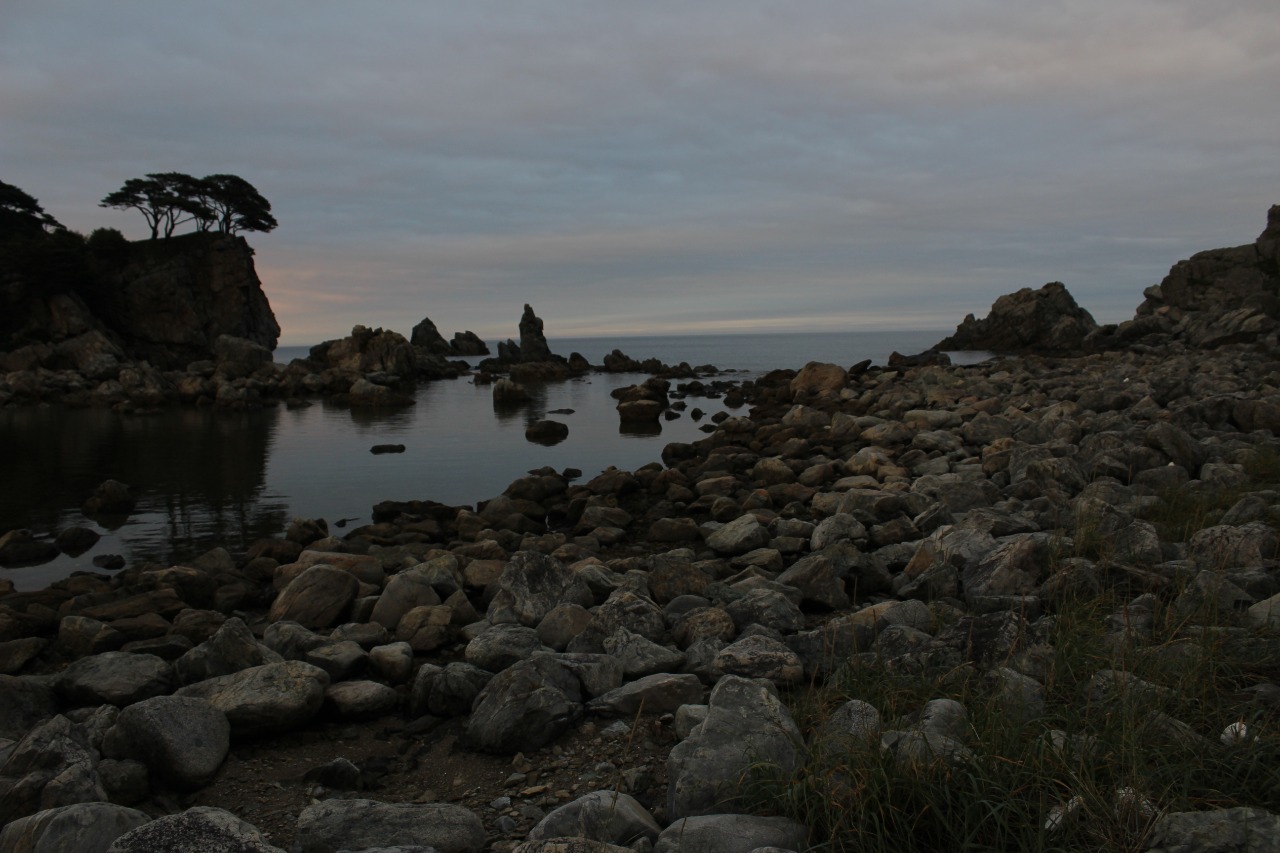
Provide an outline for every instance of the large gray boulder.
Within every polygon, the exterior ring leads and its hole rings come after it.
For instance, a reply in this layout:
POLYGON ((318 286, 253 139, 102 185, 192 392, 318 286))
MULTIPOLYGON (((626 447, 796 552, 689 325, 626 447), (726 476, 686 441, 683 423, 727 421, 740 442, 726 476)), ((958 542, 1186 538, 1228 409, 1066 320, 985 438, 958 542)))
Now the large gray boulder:
POLYGON ((617 791, 599 790, 582 796, 550 812, 527 834, 527 840, 535 841, 564 837, 577 837, 625 846, 630 845, 642 838, 655 842, 661 830, 654 818, 634 797, 617 791))
POLYGON ((968 315, 953 334, 934 345, 936 350, 985 350, 1001 352, 1067 353, 1080 351, 1088 334, 1099 327, 1090 313, 1078 305, 1062 283, 1051 282, 1036 290, 1025 288, 998 298, 986 318, 979 320, 972 314, 968 315))
POLYGON ((298 817, 295 844, 300 853, 334 853, 341 850, 359 850, 388 847, 427 847, 443 853, 479 853, 484 847, 486 836, 481 820, 471 811, 461 806, 445 804, 387 803, 366 799, 330 800, 307 807, 298 817))
POLYGON ((747 513, 720 527, 707 537, 707 545, 719 554, 729 556, 741 554, 765 546, 769 540, 768 532, 758 521, 754 515, 747 513))
POLYGON ((174 664, 179 682, 186 684, 228 674, 252 667, 281 660, 280 656, 258 642, 243 620, 232 616, 224 622, 213 636, 184 654, 174 664))
POLYGON ((592 594, 586 583, 573 571, 555 558, 535 551, 520 551, 511 557, 498 581, 499 590, 490 609, 510 608, 521 625, 535 628, 546 614, 561 603, 570 603, 589 608, 594 603, 592 594))
POLYGON ((773 766, 785 773, 795 770, 803 760, 804 744, 797 725, 771 685, 727 674, 716 685, 711 694, 706 720, 671 750, 667 764, 669 780, 667 815, 671 819, 715 813, 738 794, 738 785, 759 765, 773 766))
POLYGON ((123 652, 106 652, 78 660, 60 674, 54 687, 64 701, 71 705, 94 705, 107 704, 125 706, 144 699, 171 692, 175 685, 173 668, 169 663, 156 656, 123 652))
POLYGON ((38 723, 55 715, 58 711, 58 701, 52 688, 34 679, 0 674, 0 738, 19 739, 38 723))
POLYGON ((180 813, 161 817, 130 831, 116 839, 106 853, 176 853, 180 851, 199 851, 203 853, 285 853, 281 849, 269 844, 258 829, 227 811, 211 807, 195 807, 180 813))
POLYGON ((0 831, 0 849, 9 853, 70 853, 74 851, 104 851, 120 836, 150 821, 150 816, 138 810, 104 802, 89 802, 52 808, 11 822, 0 831))
POLYGON ((535 629, 511 624, 492 625, 473 638, 464 651, 465 662, 491 672, 497 672, 531 656, 534 652, 541 651, 543 647, 535 629))
POLYGON ((382 593, 375 604, 369 621, 380 624, 389 631, 395 631, 406 614, 415 608, 440 605, 441 601, 438 593, 432 585, 430 567, 425 563, 394 574, 388 581, 382 593))
POLYGON ((225 714, 234 738, 287 731, 308 723, 321 708, 330 679, 324 669, 299 661, 287 661, 252 668, 183 687, 177 695, 206 699, 225 714))
POLYGON ((528 753, 554 740, 582 715, 582 708, 579 682, 570 671, 558 664, 552 655, 541 655, 534 659, 521 661, 497 674, 478 695, 466 729, 466 740, 471 746, 484 752, 508 754, 520 751, 528 753))
POLYGON ((225 714, 205 699, 179 696, 160 696, 136 703, 122 710, 104 742, 104 750, 110 758, 138 760, 145 764, 153 775, 182 790, 195 790, 205 786, 213 779, 229 751, 231 727, 225 714))
POLYGON ((35 727, 18 742, 0 768, 0 825, 45 809, 85 802, 106 801, 107 795, 97 773, 98 756, 96 752, 85 745, 85 737, 67 718, 59 715, 35 727))
POLYGON ((614 714, 631 717, 638 713, 654 714, 671 713, 683 705, 700 703, 704 695, 704 686, 696 674, 686 674, 657 673, 623 684, 595 698, 588 703, 588 709, 596 713, 614 714))
POLYGON ((1280 851, 1280 816, 1257 808, 1240 807, 1207 811, 1166 813, 1157 818, 1147 839, 1147 849, 1153 853, 1229 853, 1233 851, 1280 851))
POLYGON ((660 836, 653 853, 750 853, 761 848, 780 848, 786 850, 800 850, 808 848, 808 830, 802 825, 783 817, 765 817, 741 814, 715 814, 678 819, 666 828, 660 836))
POLYGON ((286 586, 272 604, 268 615, 271 621, 292 621, 311 629, 329 628, 341 622, 359 591, 359 581, 351 572, 325 564, 316 564, 306 569, 286 586))

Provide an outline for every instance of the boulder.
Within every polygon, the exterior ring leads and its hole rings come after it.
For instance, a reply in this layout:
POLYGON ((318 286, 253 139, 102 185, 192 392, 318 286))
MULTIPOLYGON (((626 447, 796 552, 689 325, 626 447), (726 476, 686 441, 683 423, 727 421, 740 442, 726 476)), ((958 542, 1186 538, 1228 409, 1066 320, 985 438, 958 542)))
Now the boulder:
POLYGON ((13 568, 44 563, 54 559, 59 555, 59 549, 54 543, 37 539, 30 529, 15 529, 0 536, 0 567, 13 568))
POLYGON ((255 667, 183 687, 176 694, 206 699, 225 714, 231 727, 233 737, 237 738, 292 730, 309 722, 321 708, 330 678, 323 669, 298 661, 288 661, 255 667))
POLYGON ((79 659, 60 674, 55 683, 55 688, 60 697, 71 706, 110 704, 121 707, 152 697, 170 693, 176 684, 172 666, 161 658, 151 655, 112 651, 79 659))
POLYGON ((342 720, 352 720, 373 719, 395 712, 401 703, 400 695, 395 689, 387 685, 367 680, 356 680, 333 684, 326 690, 325 701, 335 716, 342 720))
POLYGON ((138 810, 107 802, 90 802, 57 807, 17 819, 0 830, 0 849, 12 853, 61 853, 65 851, 105 851, 122 835, 150 821, 150 816, 138 810))
POLYGON ((557 421, 544 419, 537 421, 526 428, 525 435, 527 441, 547 446, 552 446, 565 440, 569 434, 569 426, 557 421))
POLYGON ((121 836, 108 848, 107 853, 170 853, 174 851, 200 851, 204 853, 285 853, 281 849, 269 844, 257 828, 222 809, 200 806, 178 813, 160 817, 121 836))
POLYGON ((456 332, 450 342, 450 346, 452 353, 463 356, 490 355, 490 350, 486 343, 473 332, 469 330, 462 332, 456 332))
POLYGON ((554 740, 582 715, 579 681, 571 672, 557 663, 552 656, 541 656, 531 660, 522 660, 499 673, 489 682, 477 697, 466 730, 466 740, 474 748, 489 753, 510 754, 520 751, 528 753, 554 740))
POLYGON ((1146 849, 1152 853, 1226 853, 1230 851, 1269 851, 1280 850, 1280 816, 1257 808, 1240 807, 1202 811, 1165 813, 1157 817, 1146 840, 1146 849))
POLYGON ((672 819, 715 813, 739 794, 739 785, 759 766, 770 765, 785 773, 793 772, 803 760, 804 744, 798 728, 775 691, 759 682, 727 674, 718 681, 710 696, 707 718, 689 737, 672 748, 667 763, 669 780, 667 814, 672 819))
POLYGON ((433 849, 439 853, 479 853, 484 848, 486 835, 479 817, 463 806, 434 803, 389 803, 365 799, 334 799, 309 806, 298 815, 294 847, 302 853, 320 853, 400 847, 433 849))
POLYGON ((554 838, 577 837, 620 845, 629 845, 642 838, 655 841, 662 830, 651 814, 632 796, 616 791, 602 790, 589 793, 553 810, 534 826, 527 836, 527 840, 536 841, 554 838))
POLYGON ((491 672, 497 672, 525 659, 543 648, 536 629, 510 624, 491 625, 474 637, 463 652, 466 662, 491 672))
POLYGON ((571 569, 555 558, 535 551, 519 551, 506 564, 498 583, 499 591, 490 608, 508 607, 521 625, 534 628, 557 604, 570 603, 589 608, 594 602, 592 594, 585 582, 571 569))
POLYGON ((175 669, 180 683, 187 684, 280 660, 280 656, 260 644, 242 620, 236 616, 226 620, 212 637, 185 653, 175 663, 175 669))
POLYGON ((793 398, 833 398, 838 396, 848 381, 848 374, 844 369, 835 364, 816 362, 808 362, 790 381, 789 388, 793 398))
POLYGON ((659 673, 642 677, 617 687, 591 700, 587 707, 592 712, 630 717, 641 713, 654 715, 673 712, 681 706, 701 703, 705 694, 705 688, 697 676, 692 674, 659 673))
POLYGON ((135 759, 144 763, 153 775, 180 790, 196 790, 208 784, 221 766, 230 748, 230 725, 225 714, 204 699, 176 696, 159 696, 136 703, 122 710, 103 747, 110 757, 135 759))
POLYGON ((359 592, 359 582, 354 574, 326 564, 316 564, 306 569, 286 586, 272 604, 268 616, 271 621, 291 621, 312 629, 327 628, 341 622, 359 592))
POLYGON ((100 484, 86 501, 82 509, 86 515, 125 515, 132 511, 137 502, 137 498, 132 487, 116 480, 108 479, 100 484))
POLYGON ((1062 354, 1082 351, 1086 336, 1098 328, 1092 316, 1078 305, 1062 283, 1051 282, 1036 290, 1025 288, 998 298, 985 319, 978 320, 971 314, 958 326, 956 332, 935 345, 934 350, 986 350, 998 352, 1026 352, 1062 354))
POLYGON ((16 743, 0 767, 0 826, 16 819, 46 809, 79 803, 105 801, 107 796, 96 770, 98 760, 97 753, 84 744, 85 737, 67 718, 59 715, 37 725, 16 743))
POLYGON ((453 352, 448 341, 442 336, 434 323, 429 318, 425 317, 412 328, 409 343, 415 347, 422 348, 433 354, 448 355, 453 352))
POLYGON ((748 513, 740 516, 712 532, 707 538, 707 545, 720 554, 729 556, 743 554, 766 545, 769 540, 768 532, 759 522, 753 514, 748 513))
POLYGON ((654 848, 654 853, 750 853, 764 849, 777 850, 802 850, 808 848, 808 829, 802 825, 782 817, 764 817, 742 814, 713 814, 683 818, 675 821, 662 832, 654 848))

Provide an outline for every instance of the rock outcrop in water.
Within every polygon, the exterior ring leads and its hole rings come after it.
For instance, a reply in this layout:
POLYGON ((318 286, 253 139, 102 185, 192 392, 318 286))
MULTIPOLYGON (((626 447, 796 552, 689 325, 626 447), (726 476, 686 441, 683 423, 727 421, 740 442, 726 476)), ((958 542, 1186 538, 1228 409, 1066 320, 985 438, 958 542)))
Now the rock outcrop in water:
POLYGON ((956 333, 934 346, 939 350, 982 350, 1005 353, 1025 352, 1060 354, 1080 351, 1087 335, 1098 327, 1090 313, 1078 305, 1062 283, 1051 282, 1036 290, 1024 288, 996 299, 988 316, 980 320, 970 313, 957 328, 956 333))

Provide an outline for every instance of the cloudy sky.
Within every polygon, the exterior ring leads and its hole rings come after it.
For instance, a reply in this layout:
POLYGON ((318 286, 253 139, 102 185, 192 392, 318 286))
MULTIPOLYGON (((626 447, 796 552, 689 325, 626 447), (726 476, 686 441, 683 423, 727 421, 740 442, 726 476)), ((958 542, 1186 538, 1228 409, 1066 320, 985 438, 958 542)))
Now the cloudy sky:
POLYGON ((270 199, 280 227, 248 237, 287 345, 344 335, 355 322, 403 331, 427 315, 447 334, 467 328, 489 337, 512 337, 524 302, 532 304, 552 337, 809 329, 951 329, 968 311, 982 315, 1000 294, 1058 279, 1103 323, 1130 318, 1144 288, 1193 251, 1253 241, 1280 195, 1280 25, 1276 0, 791 0, 654 0, 627 4, 587 0, 341 2, 6 0, 0 1, 0 180, 22 187, 67 226, 83 232, 109 225, 136 239, 147 235, 141 215, 96 207, 123 180, 156 171, 239 174, 270 199))

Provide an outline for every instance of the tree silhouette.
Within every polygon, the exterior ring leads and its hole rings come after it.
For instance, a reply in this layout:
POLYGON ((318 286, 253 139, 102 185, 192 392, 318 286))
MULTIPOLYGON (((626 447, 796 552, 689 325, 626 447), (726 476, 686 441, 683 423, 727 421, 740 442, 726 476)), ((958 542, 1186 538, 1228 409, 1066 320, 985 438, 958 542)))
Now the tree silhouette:
POLYGON ((53 217, 45 212, 37 200, 16 186, 0 181, 0 237, 16 234, 29 234, 51 229, 62 230, 63 226, 53 217))
POLYGON ((100 202, 100 206, 121 209, 135 209, 142 213, 151 231, 151 238, 155 239, 162 233, 168 239, 181 224, 195 222, 198 230, 205 231, 215 227, 220 233, 233 234, 240 230, 268 232, 278 226, 270 211, 270 203, 247 181, 234 175, 213 175, 198 179, 180 172, 150 173, 144 178, 133 178, 126 181, 122 188, 108 195, 100 202))

